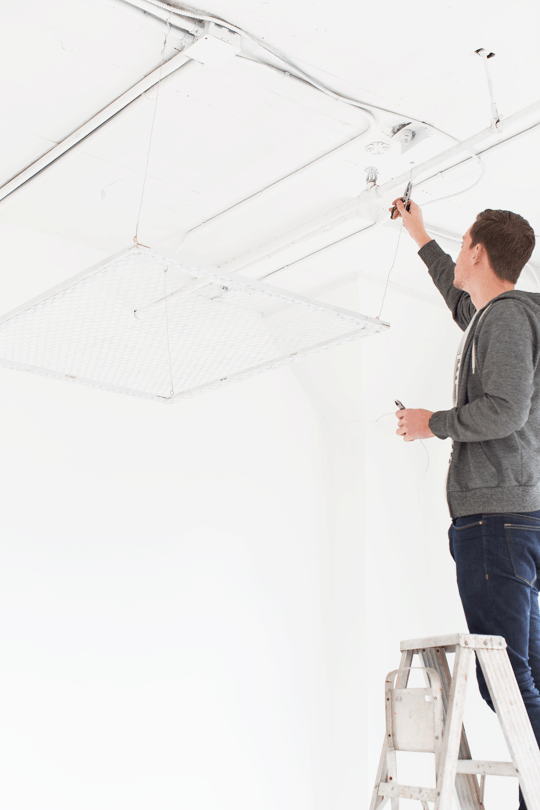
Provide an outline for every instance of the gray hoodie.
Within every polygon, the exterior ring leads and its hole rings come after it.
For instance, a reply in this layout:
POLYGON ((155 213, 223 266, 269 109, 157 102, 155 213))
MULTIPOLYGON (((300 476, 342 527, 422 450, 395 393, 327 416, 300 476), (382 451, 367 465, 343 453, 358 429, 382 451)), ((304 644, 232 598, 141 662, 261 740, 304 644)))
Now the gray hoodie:
POLYGON ((456 362, 456 395, 453 409, 434 412, 429 421, 430 430, 440 439, 452 438, 453 446, 446 485, 449 510, 452 518, 478 513, 527 512, 540 510, 540 294, 514 290, 502 293, 477 312, 469 294, 453 287, 455 262, 433 239, 418 252, 459 327, 467 331, 460 356, 456 362))

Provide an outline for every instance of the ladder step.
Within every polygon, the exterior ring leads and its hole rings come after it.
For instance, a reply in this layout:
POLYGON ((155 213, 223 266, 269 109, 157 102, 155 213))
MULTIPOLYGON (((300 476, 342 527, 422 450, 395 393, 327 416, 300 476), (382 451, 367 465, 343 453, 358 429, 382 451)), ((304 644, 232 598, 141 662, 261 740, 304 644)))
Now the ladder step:
POLYGON ((378 790, 378 795, 387 797, 422 800, 435 802, 437 798, 437 793, 436 789, 411 786, 407 786, 396 784, 381 783, 378 790))
POLYGON ((464 647, 474 649, 506 649, 507 645, 505 639, 499 636, 476 635, 472 634, 457 633, 453 634, 406 640, 400 643, 401 652, 412 650, 417 651, 435 648, 443 648, 448 652, 454 652, 457 647, 464 647))
POLYGON ((518 773, 516 768, 512 763, 508 762, 473 760, 457 760, 457 773, 491 775, 496 775, 508 777, 512 776, 517 777, 518 773))

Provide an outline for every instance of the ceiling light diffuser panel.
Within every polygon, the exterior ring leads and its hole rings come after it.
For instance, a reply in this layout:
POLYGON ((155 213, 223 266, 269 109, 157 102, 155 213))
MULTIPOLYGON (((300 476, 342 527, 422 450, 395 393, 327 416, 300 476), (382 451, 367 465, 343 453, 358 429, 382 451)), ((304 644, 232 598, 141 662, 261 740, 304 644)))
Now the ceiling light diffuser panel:
POLYGON ((175 255, 170 256, 136 245, 85 271, 0 318, 0 365, 126 394, 168 402, 195 395, 389 328, 387 323, 360 314, 311 300, 254 280, 187 263, 175 255))

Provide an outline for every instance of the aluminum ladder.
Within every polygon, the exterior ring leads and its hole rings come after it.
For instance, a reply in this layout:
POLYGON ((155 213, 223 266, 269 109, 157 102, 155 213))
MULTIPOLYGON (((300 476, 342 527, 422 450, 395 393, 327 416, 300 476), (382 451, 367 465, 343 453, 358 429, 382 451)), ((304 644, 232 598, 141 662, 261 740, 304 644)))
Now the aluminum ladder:
POLYGON ((429 810, 428 802, 434 802, 435 810, 450 810, 454 790, 459 810, 484 810, 483 798, 486 775, 513 776, 518 778, 528 810, 540 810, 540 752, 507 653, 505 639, 500 636, 453 634, 401 642, 401 666, 387 675, 385 696, 386 712, 386 733, 371 802, 369 810, 380 810, 390 799, 392 810, 399 810, 399 798, 420 800, 423 810, 429 810), (469 669, 473 654, 477 655, 513 762, 473 761, 463 725, 463 717, 469 669), (396 751, 433 752, 435 756, 436 788, 400 785, 397 778, 396 751), (424 689, 407 688, 414 655, 419 657, 427 685, 424 689), (446 653, 455 653, 453 672, 451 676, 446 653))

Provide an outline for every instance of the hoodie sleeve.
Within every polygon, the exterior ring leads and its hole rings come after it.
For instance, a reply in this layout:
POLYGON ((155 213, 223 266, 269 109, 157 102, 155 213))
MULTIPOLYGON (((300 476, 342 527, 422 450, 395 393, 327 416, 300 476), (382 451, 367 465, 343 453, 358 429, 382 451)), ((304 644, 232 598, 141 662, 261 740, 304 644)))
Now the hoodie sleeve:
POLYGON ((453 319, 464 332, 476 312, 469 293, 459 290, 453 286, 455 264, 450 255, 445 253, 434 239, 419 249, 418 254, 428 268, 429 273, 438 290, 442 295, 453 315, 453 319))
POLYGON ((487 311, 472 339, 476 342, 477 372, 480 376, 483 394, 473 401, 459 407, 433 413, 429 421, 430 430, 439 438, 444 439, 449 437, 460 442, 477 442, 503 438, 522 428, 528 419, 533 392, 534 369, 538 360, 536 327, 526 306, 515 300, 505 298, 487 311))

